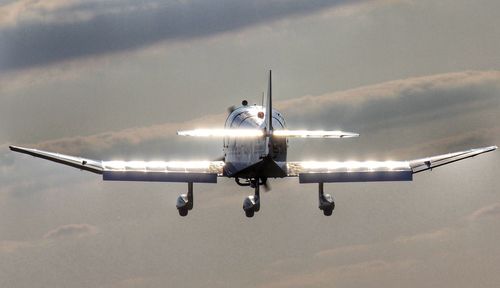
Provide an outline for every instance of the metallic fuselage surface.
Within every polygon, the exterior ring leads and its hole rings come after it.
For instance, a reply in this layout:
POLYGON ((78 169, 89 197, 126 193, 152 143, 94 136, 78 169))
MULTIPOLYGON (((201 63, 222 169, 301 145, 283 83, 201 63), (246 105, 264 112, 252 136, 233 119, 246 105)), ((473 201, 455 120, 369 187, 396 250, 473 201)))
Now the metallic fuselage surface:
MULTIPOLYGON (((286 173, 287 139, 274 137, 267 143, 265 136, 257 138, 235 137, 225 137, 223 142, 224 148, 225 164, 225 174, 229 176, 239 176, 244 177, 257 176, 263 176, 264 168, 258 163, 262 163, 264 159, 275 164, 286 173), (254 169, 247 169, 250 167, 257 167, 254 169), (269 149, 265 149, 267 145, 269 145, 269 149)), ((254 105, 245 105, 239 107, 230 113, 226 120, 225 125, 225 129, 257 129, 266 130, 265 115, 266 111, 265 107, 254 105)), ((282 130, 286 128, 286 124, 282 114, 273 109, 272 112, 272 125, 274 130, 282 130)), ((273 173, 277 175, 266 175, 272 177, 281 177, 277 173, 273 173)))

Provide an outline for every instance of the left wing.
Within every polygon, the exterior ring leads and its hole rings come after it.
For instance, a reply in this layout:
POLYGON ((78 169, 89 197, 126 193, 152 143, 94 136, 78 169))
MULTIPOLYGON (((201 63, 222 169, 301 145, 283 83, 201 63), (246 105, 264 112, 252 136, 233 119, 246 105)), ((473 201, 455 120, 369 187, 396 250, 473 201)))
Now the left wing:
POLYGON ((357 161, 337 162, 317 162, 313 161, 301 162, 288 162, 288 176, 299 177, 299 183, 316 183, 339 182, 357 182, 380 181, 411 181, 413 178, 413 174, 428 170, 488 152, 496 150, 498 146, 491 146, 489 147, 477 148, 464 151, 435 156, 407 161, 367 161, 361 162, 357 161))
POLYGON ((23 153, 80 169, 103 175, 103 180, 116 181, 143 181, 166 182, 190 182, 213 183, 217 183, 217 177, 222 175, 224 162, 220 161, 102 161, 72 156, 40 150, 13 146, 8 147, 13 151, 23 153))

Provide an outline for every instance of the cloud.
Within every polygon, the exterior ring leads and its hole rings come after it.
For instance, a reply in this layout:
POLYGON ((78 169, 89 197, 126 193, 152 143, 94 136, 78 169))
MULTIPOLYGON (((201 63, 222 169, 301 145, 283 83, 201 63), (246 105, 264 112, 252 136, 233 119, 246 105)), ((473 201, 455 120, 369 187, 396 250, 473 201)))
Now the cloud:
POLYGON ((437 151, 447 151, 452 152, 477 147, 480 145, 498 145, 498 141, 500 141, 500 127, 495 127, 491 128, 482 128, 474 130, 466 130, 458 134, 446 137, 426 139, 422 139, 420 142, 390 151, 396 155, 415 155, 415 157, 425 156, 429 156, 437 151))
POLYGON ((33 247, 35 246, 34 243, 27 241, 0 241, 0 254, 5 253, 12 253, 18 251, 19 249, 33 247))
MULTIPOLYGON (((464 223, 459 223, 459 225, 450 226, 451 227, 445 227, 408 236, 402 236, 395 239, 393 243, 400 244, 419 244, 417 243, 425 244, 449 241, 456 239, 458 233, 463 233, 464 229, 466 229, 470 226, 464 225, 460 225, 464 223)), ((471 221, 476 221, 481 219, 490 218, 500 218, 500 203, 493 203, 493 204, 482 207, 465 217, 464 219, 471 221)))
POLYGON ((476 220, 487 218, 496 218, 500 217, 500 203, 495 203, 481 208, 475 211, 468 216, 468 219, 473 221, 476 220))
POLYGON ((448 240, 455 231, 454 229, 447 227, 445 228, 439 229, 428 232, 421 233, 409 236, 405 236, 399 237, 395 240, 395 243, 402 244, 419 243, 423 243, 431 241, 432 242, 438 241, 439 242, 448 240))
POLYGON ((279 275, 278 279, 268 281, 258 286, 262 288, 297 287, 337 286, 347 279, 361 279, 372 282, 373 279, 379 279, 380 274, 406 273, 415 266, 417 262, 413 260, 392 260, 392 261, 377 259, 365 261, 352 264, 331 266, 319 268, 312 272, 306 272, 290 275, 279 275))
MULTIPOLYGON (((343 91, 317 96, 306 96, 296 99, 277 102, 276 107, 286 115, 289 129, 324 127, 362 132, 358 142, 367 145, 381 137, 388 144, 393 145, 391 156, 418 157, 425 156, 429 153, 441 153, 481 145, 493 145, 500 137, 500 128, 496 123, 496 116, 500 107, 499 95, 500 91, 500 71, 466 71, 404 79, 343 91), (440 120, 471 114, 474 121, 457 121, 455 125, 471 125, 467 126, 447 126, 441 136, 426 137, 427 131, 437 125, 440 120), (382 136, 385 130, 395 140, 388 143, 382 136), (420 131, 414 129, 420 125, 428 125, 420 131), (306 127, 301 127, 299 123, 308 123, 306 127), (391 134, 405 132, 403 136, 391 134)), ((93 135, 51 140, 35 144, 38 148, 67 154, 84 156, 99 155, 116 150, 125 151, 144 150, 144 145, 159 142, 163 148, 165 144, 183 146, 193 140, 176 136, 176 131, 183 128, 212 127, 221 127, 225 114, 217 114, 181 123, 171 123, 113 131, 93 135)))
POLYGON ((54 14, 53 13, 76 2, 73 0, 46 0, 42 1, 36 0, 19 0, 0 6, 0 27, 10 27, 18 25, 20 22, 31 21, 46 21, 57 20, 53 18, 54 14))
POLYGON ((325 258, 332 258, 344 255, 350 255, 354 253, 363 253, 367 252, 370 248, 373 248, 373 245, 365 245, 359 244, 361 245, 355 245, 343 246, 331 249, 323 250, 315 254, 316 257, 325 258))
POLYGON ((48 240, 54 240, 64 238, 69 238, 74 237, 79 238, 90 235, 93 235, 97 233, 97 227, 87 224, 66 224, 68 225, 63 225, 56 228, 47 232, 42 238, 32 240, 20 241, 16 241, 8 240, 0 241, 0 254, 5 253, 12 253, 17 252, 21 249, 37 247, 41 247, 48 243, 48 240))
MULTIPOLYGON (((184 128, 188 128, 197 127, 197 125, 207 125, 210 127, 219 127, 224 120, 224 113, 217 115, 211 115, 183 123, 169 123, 145 127, 141 127, 125 129, 120 131, 101 133, 88 136, 72 137, 42 142, 35 145, 41 149, 75 155, 101 154, 99 152, 110 150, 119 146, 123 148, 125 146, 136 146, 147 144, 148 142, 170 140, 176 136, 176 132, 184 128)), ((182 137, 177 137, 177 139, 182 139, 182 137)), ((128 149, 129 147, 123 149, 128 149)))
POLYGON ((166 281, 164 281, 158 277, 149 277, 140 276, 138 277, 132 277, 128 278, 109 284, 101 286, 99 287, 102 288, 121 288, 142 287, 154 287, 163 286, 165 282, 166 281))
POLYGON ((89 235, 93 235, 97 233, 97 227, 87 224, 69 224, 67 225, 63 225, 56 228, 47 232, 43 237, 45 239, 56 239, 68 237, 78 237, 78 238, 89 235))
POLYGON ((349 4, 356 1, 338 0, 334 1, 322 0, 301 1, 297 0, 251 1, 234 1, 226 0, 206 1, 202 0, 168 1, 151 0, 138 2, 130 0, 122 1, 66 1, 62 0, 38 1, 21 0, 0 7, 0 69, 9 70, 48 64, 75 58, 134 49, 162 41, 197 38, 239 29, 288 17, 310 13, 336 5, 349 4))
MULTIPOLYGON (((455 108, 464 104, 475 103, 487 100, 496 100, 494 104, 499 105, 497 93, 500 89, 500 71, 464 71, 458 72, 424 76, 398 80, 317 96, 307 96, 279 103, 279 107, 296 119, 307 118, 313 110, 317 119, 330 119, 334 116, 345 123, 357 123, 362 122, 369 118, 373 124, 380 126, 404 120, 433 120, 446 115, 445 111, 455 108)), ((365 123, 364 127, 374 127, 369 123, 365 123)))
MULTIPOLYGON (((451 226, 424 232, 408 236, 402 236, 395 239, 393 243, 400 244, 415 244, 420 243, 427 244, 430 242, 436 243, 439 242, 443 242, 452 240, 456 238, 458 233, 463 233, 464 229, 466 229, 470 226, 464 225, 459 225, 464 223, 459 223, 458 225, 451 226)), ((494 203, 489 205, 482 207, 465 217, 463 218, 470 221, 476 221, 481 219, 490 218, 500 218, 500 203, 494 203)))

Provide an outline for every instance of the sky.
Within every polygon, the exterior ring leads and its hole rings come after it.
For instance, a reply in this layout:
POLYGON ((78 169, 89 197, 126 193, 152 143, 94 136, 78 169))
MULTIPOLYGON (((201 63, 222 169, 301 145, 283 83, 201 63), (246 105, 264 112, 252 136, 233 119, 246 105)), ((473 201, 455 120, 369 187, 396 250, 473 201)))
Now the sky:
POLYGON ((497 269, 500 265, 500 179, 500 152, 493 152, 414 176, 414 182, 326 184, 325 189, 337 199, 333 217, 324 217, 317 207, 317 187, 294 179, 275 179, 270 192, 262 195, 260 213, 248 220, 241 209, 243 199, 254 192, 227 179, 220 179, 218 184, 195 184, 195 208, 183 219, 174 207, 177 196, 187 190, 186 184, 105 182, 97 175, 9 151, 7 145, 18 145, 102 160, 179 160, 218 159, 222 154, 222 141, 176 137, 176 130, 203 127, 221 128, 229 107, 245 99, 258 105, 267 86, 267 71, 272 68, 274 104, 285 116, 289 129, 339 129, 361 133, 358 139, 291 139, 288 158, 294 160, 407 160, 500 143, 500 25, 500 1, 431 0, 312 1, 286 0, 256 1, 200 0, 167 1, 91 0, 0 0, 0 287, 8 287, 322 287, 497 287, 500 279, 497 269))

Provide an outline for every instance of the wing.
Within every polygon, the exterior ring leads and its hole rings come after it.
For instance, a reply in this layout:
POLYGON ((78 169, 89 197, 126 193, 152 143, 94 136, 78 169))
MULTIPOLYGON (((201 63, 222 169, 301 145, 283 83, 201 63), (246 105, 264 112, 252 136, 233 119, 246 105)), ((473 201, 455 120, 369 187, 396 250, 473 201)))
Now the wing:
POLYGON ((429 170, 461 160, 476 156, 477 155, 496 150, 496 146, 477 148, 459 152, 406 161, 367 161, 361 162, 357 161, 337 162, 316 162, 312 161, 304 162, 288 162, 288 176, 295 177, 299 177, 299 183, 353 182, 384 181, 411 181, 413 178, 413 174, 429 170))
POLYGON ((8 146, 13 151, 30 155, 98 174, 102 174, 103 180, 114 181, 142 181, 165 182, 186 182, 217 183, 217 176, 222 176, 224 162, 220 161, 102 161, 72 156, 56 153, 33 149, 14 146, 8 146))

